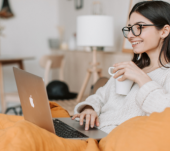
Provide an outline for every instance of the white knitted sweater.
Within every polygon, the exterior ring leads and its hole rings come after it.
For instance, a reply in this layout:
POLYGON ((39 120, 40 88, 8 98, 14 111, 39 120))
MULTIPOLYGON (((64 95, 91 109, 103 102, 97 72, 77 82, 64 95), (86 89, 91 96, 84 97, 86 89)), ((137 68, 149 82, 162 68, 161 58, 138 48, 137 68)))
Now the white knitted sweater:
POLYGON ((105 85, 97 90, 96 94, 90 96, 83 102, 81 102, 75 106, 74 112, 75 114, 79 113, 82 108, 87 105, 91 105, 97 113, 99 117, 100 125, 98 128, 108 133, 117 126, 129 119, 138 116, 142 116, 149 115, 154 112, 162 112, 166 107, 170 107, 170 68, 166 68, 162 67, 146 74, 153 80, 145 84, 140 88, 139 88, 138 84, 135 83, 131 89, 131 90, 128 95, 124 96, 125 95, 120 95, 115 93, 115 80, 112 76, 109 80, 105 85))

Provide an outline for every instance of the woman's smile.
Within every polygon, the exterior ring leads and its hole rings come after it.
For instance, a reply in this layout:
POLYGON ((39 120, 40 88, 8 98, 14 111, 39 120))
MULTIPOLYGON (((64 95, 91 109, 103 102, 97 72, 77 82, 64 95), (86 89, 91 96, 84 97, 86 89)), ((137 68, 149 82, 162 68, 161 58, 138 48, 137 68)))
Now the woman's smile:
POLYGON ((134 47, 142 43, 144 41, 142 40, 138 41, 131 41, 132 47, 134 47))

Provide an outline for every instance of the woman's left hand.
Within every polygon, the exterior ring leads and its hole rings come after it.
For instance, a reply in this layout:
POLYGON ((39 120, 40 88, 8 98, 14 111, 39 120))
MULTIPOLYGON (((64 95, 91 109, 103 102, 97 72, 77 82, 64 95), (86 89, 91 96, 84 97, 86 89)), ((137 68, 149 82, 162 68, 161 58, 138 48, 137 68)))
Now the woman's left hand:
POLYGON ((139 87, 140 87, 146 83, 150 81, 152 81, 152 79, 141 69, 133 62, 131 61, 127 62, 125 62, 117 63, 113 65, 115 67, 113 71, 113 73, 117 73, 113 76, 115 77, 113 78, 118 78, 118 82, 119 81, 123 81, 127 79, 131 80, 132 81, 133 81, 139 85, 139 87), (117 77, 121 76, 122 74, 122 77, 120 78, 117 77))

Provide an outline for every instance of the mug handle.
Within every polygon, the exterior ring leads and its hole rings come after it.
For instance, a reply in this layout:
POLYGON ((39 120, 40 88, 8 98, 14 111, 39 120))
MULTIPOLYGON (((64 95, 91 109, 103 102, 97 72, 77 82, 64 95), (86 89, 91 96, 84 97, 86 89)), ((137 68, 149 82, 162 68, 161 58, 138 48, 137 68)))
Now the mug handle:
POLYGON ((111 69, 114 69, 114 67, 109 67, 108 72, 112 77, 113 75, 114 77, 115 73, 111 73, 111 69))

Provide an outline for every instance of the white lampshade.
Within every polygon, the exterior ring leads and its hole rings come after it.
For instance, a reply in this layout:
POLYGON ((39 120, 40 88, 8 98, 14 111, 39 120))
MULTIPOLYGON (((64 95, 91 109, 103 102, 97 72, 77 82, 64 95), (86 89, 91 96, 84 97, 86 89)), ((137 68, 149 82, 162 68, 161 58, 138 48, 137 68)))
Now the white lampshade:
POLYGON ((86 16, 79 16, 77 19, 77 45, 80 46, 94 46, 98 47, 109 46, 113 46, 113 19, 111 16, 97 15, 90 15, 86 16))

